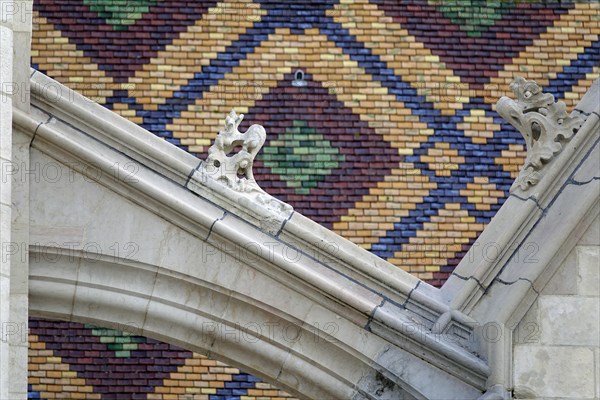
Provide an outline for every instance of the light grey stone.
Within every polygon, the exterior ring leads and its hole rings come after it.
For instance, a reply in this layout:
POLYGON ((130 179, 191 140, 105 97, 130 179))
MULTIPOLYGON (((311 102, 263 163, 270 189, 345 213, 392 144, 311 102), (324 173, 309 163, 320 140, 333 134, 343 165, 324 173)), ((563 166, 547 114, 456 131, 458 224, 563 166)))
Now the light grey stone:
POLYGON ((27 393, 28 337, 28 297, 27 293, 11 293, 10 314, 11 324, 15 324, 18 328, 18 332, 9 337, 9 342, 10 350, 9 354, 11 367, 9 372, 10 376, 10 382, 9 393, 12 398, 22 398, 27 393))
MULTIPOLYGON (((377 371, 370 371, 370 373, 363 376, 358 383, 358 387, 367 393, 374 393, 378 395, 377 399, 386 400, 412 400, 416 398, 399 386, 392 380, 377 371)), ((351 400, 361 400, 365 398, 362 396, 356 396, 351 400)))
POLYGON ((578 294, 585 296, 600 296, 600 246, 577 246, 577 272, 578 294))
MULTIPOLYGON (((1 92, 11 96, 14 90, 13 81, 13 30, 5 26, 0 26, 0 54, 2 54, 2 62, 0 66, 0 81, 2 84, 0 88, 1 92)), ((7 3, 3 3, 4 6, 7 3)))
POLYGON ((213 233, 229 239, 235 243, 240 244, 250 257, 261 255, 266 258, 269 262, 304 282, 327 293, 335 293, 334 297, 362 312, 369 315, 376 306, 381 303, 382 299, 380 295, 358 284, 343 274, 326 267, 313 258, 297 251, 261 232, 251 225, 237 218, 226 216, 224 220, 216 222, 213 228, 213 233))
POLYGON ((486 294, 477 305, 477 307, 469 313, 470 317, 475 319, 481 324, 485 324, 489 322, 508 321, 512 314, 518 310, 524 314, 532 304, 526 304, 523 299, 529 300, 532 295, 531 301, 535 300, 535 293, 532 289, 531 283, 526 280, 518 279, 510 284, 495 282, 487 290, 486 294), (499 307, 498 299, 503 299, 503 307, 499 307))
MULTIPOLYGON (((10 371, 9 354, 10 350, 8 341, 5 335, 0 342, 0 371, 3 371, 0 375, 0 396, 4 396, 8 397, 9 377, 7 372, 10 371)), ((7 327, 10 322, 9 316, 10 294, 10 282, 8 277, 0 274, 0 323, 4 327, 7 327)), ((6 329, 6 328, 3 331, 3 336, 6 329)))
POLYGON ((587 230, 579 240, 578 245, 591 245, 600 246, 600 216, 595 218, 595 219, 590 225, 587 230))
POLYGON ((34 244, 29 248, 29 306, 37 315, 70 320, 71 318, 78 272, 79 260, 70 254, 61 254, 58 249, 40 247, 34 244))
MULTIPOLYGON (((157 268, 153 266, 134 263, 124 259, 121 264, 111 257, 98 258, 85 252, 81 252, 81 256, 90 258, 81 258, 77 277, 79 285, 105 287, 116 292, 121 292, 131 295, 138 294, 142 297, 151 295, 153 289, 156 281, 156 274, 157 268), (125 264, 129 268, 124 268, 125 264)), ((79 256, 79 251, 75 254, 79 256)))
POLYGON ((577 294, 577 254, 576 249, 573 249, 566 258, 551 279, 541 291, 543 294, 550 295, 573 295, 577 294))
MULTIPOLYGON (((353 382, 354 375, 350 374, 348 370, 357 370, 358 367, 356 362, 351 365, 336 365, 338 371, 325 369, 320 365, 314 365, 308 360, 298 357, 288 357, 283 365, 277 381, 284 381, 293 382, 294 390, 301 393, 307 393, 311 392, 311 398, 320 399, 331 399, 336 398, 351 399, 354 393, 354 385, 340 382, 335 382, 331 385, 327 386, 327 382, 331 382, 330 377, 340 372, 349 376, 348 382, 353 382)), ((340 362, 339 359, 334 361, 340 362)))
POLYGON ((30 62, 31 34, 31 30, 24 32, 15 31, 13 33, 14 63, 13 66, 13 80, 17 88, 13 95, 14 106, 26 112, 28 112, 30 108, 30 74, 29 70, 30 62))
POLYGON ((22 32, 26 33, 31 34, 32 28, 33 4, 33 0, 14 0, 14 6, 15 12, 13 16, 13 30, 16 32, 22 32))
MULTIPOLYGON (((30 157, 29 174, 22 168, 17 172, 22 179, 28 179, 32 188, 31 193, 31 225, 54 227, 78 227, 83 228, 93 217, 89 213, 89 209, 93 210, 99 207, 105 199, 106 192, 98 185, 87 184, 87 181, 93 182, 91 178, 85 178, 70 167, 37 150, 33 150, 30 157), (56 193, 52 200, 48 201, 44 193, 56 193)), ((94 165, 87 167, 91 171, 99 171, 94 165)))
MULTIPOLYGON (((127 258, 136 261, 160 265, 162 256, 167 250, 165 246, 171 233, 170 226, 165 219, 149 210, 135 205, 127 199, 107 189, 99 182, 103 176, 108 179, 106 171, 97 169, 87 177, 56 161, 38 152, 33 152, 30 168, 37 173, 29 179, 34 180, 31 205, 32 238, 41 242, 52 241, 52 234, 64 237, 79 230, 83 230, 83 237, 74 238, 75 243, 68 243, 63 240, 58 245, 68 245, 91 252, 102 253, 118 258, 127 258), (51 202, 43 193, 52 192, 57 194, 51 202), (113 226, 119 226, 123 229, 113 230, 113 226), (56 230, 65 230, 63 235, 56 230), (46 234, 51 237, 38 236, 46 234)), ((220 212, 216 207, 209 205, 195 210, 207 214, 220 212)), ((183 192, 182 196, 188 196, 186 200, 202 202, 189 193, 183 192)), ((145 179, 140 170, 139 180, 145 179)), ((191 208, 191 204, 182 204, 191 208)), ((188 218, 187 223, 191 225, 188 218)))
POLYGON ((244 264, 235 257, 237 252, 243 252, 237 246, 213 241, 205 242, 190 233, 178 228, 174 227, 169 229, 171 231, 163 242, 162 249, 160 256, 162 268, 173 273, 178 273, 216 285, 228 288, 236 281, 244 264), (226 250, 231 250, 233 255, 226 252, 226 250))
POLYGON ((315 342, 330 342, 336 344, 347 343, 357 351, 371 358, 380 352, 382 346, 385 344, 383 339, 371 334, 368 330, 364 328, 368 321, 368 316, 362 315, 346 307, 338 306, 337 309, 333 307, 326 307, 320 304, 313 304, 309 311, 303 319, 303 326, 305 330, 315 333, 315 342))
POLYGON ((289 287, 286 282, 282 282, 266 275, 265 272, 258 270, 250 264, 241 268, 236 278, 232 283, 230 287, 235 292, 247 297, 249 301, 267 304, 275 304, 287 310, 290 316, 301 320, 305 320, 306 316, 313 305, 313 301, 305 296, 305 293, 310 290, 299 282, 295 290, 289 287), (248 282, 254 283, 248 286, 248 282))
MULTIPOLYGON (((214 345, 215 338, 212 334, 222 328, 225 336, 233 342, 240 337, 240 333, 233 328, 227 331, 222 327, 227 323, 212 319, 210 314, 205 314, 191 310, 177 304, 152 299, 149 303, 141 326, 136 319, 129 323, 133 330, 142 327, 141 334, 161 340, 168 339, 170 343, 181 345, 204 353, 214 345)), ((222 305, 217 308, 222 310, 222 305)))
MULTIPOLYGON (((12 117, 12 98, 4 93, 0 93, 0 158, 9 162, 12 160, 12 117)), ((0 182, 5 183, 9 178, 4 178, 8 171, 3 168, 2 173, 2 179, 0 182)))
MULTIPOLYGON (((150 133, 136 124, 97 104, 41 73, 35 73, 31 79, 31 94, 40 103, 38 107, 64 121, 69 125, 87 132, 104 144, 131 158, 126 161, 142 164, 178 183, 183 184, 187 181, 190 174, 199 164, 198 159, 191 154, 150 133)), ((116 159, 112 161, 119 161, 123 164, 122 160, 116 159)))
MULTIPOLYGON (((403 303, 413 289, 417 286, 419 279, 347 240, 300 214, 295 212, 284 226, 277 238, 300 250, 311 257, 315 258, 317 262, 337 271, 357 281, 368 280, 373 290, 395 301, 403 303)), ((436 304, 439 312, 443 307, 441 300, 430 298, 436 304)), ((432 291, 438 291, 435 287, 432 291)))
POLYGON ((11 160, 11 146, 12 117, 12 99, 4 94, 0 93, 0 130, 1 134, 0 139, 0 157, 6 160, 11 160))
POLYGON ((595 178, 596 179, 600 179, 600 145, 596 145, 591 153, 578 169, 574 172, 573 178, 574 184, 584 184, 591 181, 595 178))
POLYGON ((205 314, 213 314, 219 316, 223 315, 229 303, 230 291, 226 288, 210 285, 205 282, 199 281, 188 281, 184 275, 169 273, 170 271, 160 270, 156 278, 156 282, 153 289, 152 294, 153 301, 156 301, 179 305, 183 308, 190 310, 197 310, 198 313, 205 314))
MULTIPOLYGON (((10 322, 19 326, 18 333, 10 336, 8 340, 11 347, 22 347, 27 348, 27 343, 28 307, 28 297, 27 293, 12 293, 10 303, 10 322)), ((16 365, 21 365, 24 363, 16 362, 16 365)))
POLYGON ((583 345, 598 346, 600 338, 600 303, 597 298, 592 298, 568 296, 541 296, 539 300, 539 309, 541 324, 541 337, 542 343, 556 345, 583 345))
POLYGON ((582 124, 583 120, 578 114, 567 115, 565 102, 555 100, 552 94, 542 92, 542 88, 534 81, 527 80, 522 77, 516 76, 510 86, 518 100, 515 101, 503 96, 497 103, 497 112, 508 122, 520 131, 527 144, 527 156, 524 165, 511 189, 511 193, 514 192, 522 194, 526 193, 540 181, 551 168, 553 158, 562 151, 564 142, 569 141, 582 124), (541 134, 535 135, 534 126, 539 126, 541 134))
MULTIPOLYGON (((0 276, 0 289, 2 290, 0 293, 0 299, 2 300, 0 303, 0 322, 9 322, 10 298, 9 296, 10 292, 10 280, 8 275, 2 273, 0 276)), ((2 343, 7 342, 6 340, 1 340, 2 343)))
POLYGON ((12 21, 15 13, 14 8, 14 0, 0 0, 0 26, 12 28, 12 21))
MULTIPOLYGON (((3 158, 0 158, 0 166, 1 170, 0 181, 0 204, 10 207, 11 203, 12 189, 12 181, 13 177, 11 175, 14 170, 14 164, 13 162, 3 158)), ((7 215, 10 217, 10 213, 7 215)))
POLYGON ((104 286, 95 286, 78 284, 76 290, 72 316, 74 320, 93 323, 98 326, 105 326, 108 324, 116 323, 139 327, 143 326, 145 317, 149 302, 148 297, 117 290, 111 290, 104 286))
MULTIPOLYGON (((255 157, 265 143, 266 137, 266 130, 260 125, 253 125, 244 133, 239 132, 238 128, 244 117, 244 113, 239 115, 232 109, 230 114, 226 117, 224 127, 218 134, 213 144, 208 150, 208 157, 199 169, 200 174, 204 177, 218 182, 237 192, 238 196, 251 203, 262 206, 276 214, 289 215, 292 210, 291 206, 269 195, 259 187, 253 176, 253 163, 255 157), (238 146, 242 148, 234 154, 232 153, 238 146)), ((272 229, 264 229, 276 233, 281 224, 277 223, 272 229)))
POLYGON ((428 364, 409 354, 395 347, 390 347, 386 346, 382 350, 376 361, 382 365, 386 365, 390 372, 394 377, 397 382, 404 382, 407 391, 415 393, 415 397, 419 398, 423 397, 429 399, 477 399, 482 392, 451 375, 436 369, 427 368, 428 364))
POLYGON ((584 399, 593 398, 595 394, 594 352, 590 348, 519 345, 514 348, 514 387, 515 397, 521 399, 525 398, 558 397, 573 399, 584 399))
POLYGON ((513 342, 515 345, 524 344, 536 344, 540 343, 540 321, 538 301, 535 301, 527 312, 518 324, 513 330, 513 342))
MULTIPOLYGON (((27 304, 29 261, 28 256, 29 234, 29 186, 26 182, 22 182, 13 174, 11 202, 12 208, 12 232, 11 230, 12 241, 18 244, 21 249, 19 256, 12 259, 11 282, 11 293, 23 295, 23 299, 18 301, 25 306, 23 313, 19 313, 14 315, 21 315, 22 321, 27 322, 27 304)), ((17 128, 13 130, 13 147, 12 155, 13 163, 17 165, 29 165, 29 149, 17 144, 24 136, 21 131, 17 128)))
POLYGON ((15 245, 13 250, 11 244, 12 244, 11 231, 12 208, 6 204, 0 204, 0 243, 2 243, 4 252, 3 253, 4 257, 0 258, 1 265, 0 272, 3 276, 8 277, 10 276, 10 258, 12 257, 11 253, 15 253, 20 254, 20 248, 15 245))
POLYGON ((559 193, 557 198, 549 207, 539 222, 529 234, 523 244, 514 251, 514 255, 505 267, 500 275, 500 279, 506 282, 514 282, 519 279, 526 279, 537 284, 543 284, 542 280, 550 278, 547 267, 551 262, 562 254, 559 250, 569 238, 569 234, 581 223, 585 221, 586 213, 593 207, 596 200, 600 195, 600 180, 596 180, 584 185, 568 185, 559 193), (580 204, 573 208, 572 204, 580 204), (542 270, 546 273, 541 275, 542 270), (552 231, 552 235, 547 234, 552 231))
POLYGON ((54 319, 70 320, 73 312, 73 304, 75 292, 75 285, 70 283, 50 281, 36 277, 31 277, 29 283, 29 289, 30 293, 29 302, 30 315, 40 317, 44 317, 54 319))
POLYGON ((600 398, 600 348, 595 348, 594 350, 596 361, 596 399, 600 398))

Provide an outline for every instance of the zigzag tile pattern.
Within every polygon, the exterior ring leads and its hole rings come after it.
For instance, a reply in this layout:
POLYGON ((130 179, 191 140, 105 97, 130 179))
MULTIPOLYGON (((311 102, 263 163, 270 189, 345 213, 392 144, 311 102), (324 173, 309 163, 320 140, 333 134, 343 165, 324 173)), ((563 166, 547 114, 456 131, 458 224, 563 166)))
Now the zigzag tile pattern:
MULTIPOLYGON (((525 156, 523 140, 516 131, 496 114, 494 105, 516 75, 535 80, 571 107, 600 74, 600 4, 596 1, 517 1, 503 2, 420 0, 325 0, 317 2, 285 0, 239 0, 185 2, 172 0, 42 0, 34 2, 33 66, 172 143, 202 158, 222 125, 223 117, 233 108, 246 115, 243 128, 255 122, 265 125, 268 137, 254 172, 263 189, 293 205, 295 209, 405 270, 437 286, 443 283, 503 202, 525 156), (303 70, 305 86, 294 86, 297 70, 303 70)), ((218 392, 170 393, 160 391, 178 387, 177 379, 164 377, 157 390, 145 392, 145 398, 210 398, 218 392)), ((195 374, 198 357, 189 353, 168 374, 195 374)), ((32 381, 32 391, 43 397, 48 392, 32 381)), ((90 380, 85 387, 105 397, 90 380)))
POLYGON ((276 400, 293 399, 287 394, 253 376, 244 373, 237 369, 195 353, 147 338, 133 335, 125 330, 109 329, 69 322, 30 319, 29 380, 29 398, 35 399, 152 400, 182 399, 189 400, 254 400, 265 399, 276 400))

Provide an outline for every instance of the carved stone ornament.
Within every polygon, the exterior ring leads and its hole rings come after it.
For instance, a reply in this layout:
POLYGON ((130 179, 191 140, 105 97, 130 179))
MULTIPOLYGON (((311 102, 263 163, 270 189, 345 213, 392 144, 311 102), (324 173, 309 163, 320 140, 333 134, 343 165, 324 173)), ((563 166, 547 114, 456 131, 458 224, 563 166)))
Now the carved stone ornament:
POLYGON ((574 136, 584 121, 577 116, 569 116, 566 111, 566 105, 563 101, 556 102, 552 94, 542 92, 542 88, 534 81, 530 81, 518 76, 509 86, 518 99, 515 101, 507 97, 502 97, 497 104, 497 112, 514 127, 520 131, 526 142, 527 152, 525 163, 512 187, 511 192, 518 188, 524 191, 537 184, 544 174, 544 166, 550 162, 554 156, 562 150, 564 144, 574 136))
POLYGON ((217 136, 214 143, 208 150, 208 157, 201 167, 201 172, 224 184, 231 189, 242 194, 247 198, 274 211, 281 212, 291 211, 292 207, 266 193, 259 187, 254 178, 252 168, 255 157, 265 143, 266 137, 265 129, 259 125, 253 125, 244 133, 239 132, 238 128, 244 117, 243 113, 239 115, 233 109, 226 118, 224 127, 217 136))

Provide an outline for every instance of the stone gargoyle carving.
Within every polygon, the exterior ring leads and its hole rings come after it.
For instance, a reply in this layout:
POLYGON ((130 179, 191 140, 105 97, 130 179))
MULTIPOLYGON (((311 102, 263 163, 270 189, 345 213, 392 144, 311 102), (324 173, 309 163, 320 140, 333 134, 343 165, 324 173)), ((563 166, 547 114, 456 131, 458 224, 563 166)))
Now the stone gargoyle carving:
POLYGON ((255 181, 252 168, 255 157, 265 143, 266 137, 265 129, 259 125, 253 125, 244 133, 239 132, 238 128, 244 117, 243 113, 239 115, 233 109, 226 118, 224 127, 217 136, 214 143, 209 149, 207 158, 200 168, 201 172, 224 184, 231 189, 244 195, 245 198, 278 212, 287 212, 292 210, 291 206, 276 199, 262 190, 255 181))
POLYGON ((510 85, 510 89, 515 93, 517 100, 515 101, 507 97, 502 97, 497 104, 497 112, 521 133, 526 141, 527 153, 525 163, 510 191, 513 192, 517 187, 524 191, 537 184, 543 175, 543 169, 562 149, 564 144, 574 136, 584 121, 577 116, 567 115, 565 102, 560 101, 556 103, 553 94, 542 92, 542 88, 534 81, 530 81, 518 76, 510 85))

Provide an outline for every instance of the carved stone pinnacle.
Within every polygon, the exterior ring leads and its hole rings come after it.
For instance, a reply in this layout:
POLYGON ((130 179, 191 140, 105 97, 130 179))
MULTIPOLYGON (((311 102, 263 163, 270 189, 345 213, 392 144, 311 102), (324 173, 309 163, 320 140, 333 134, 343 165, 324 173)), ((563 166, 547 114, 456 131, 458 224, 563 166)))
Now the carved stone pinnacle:
POLYGON ((556 102, 552 94, 542 92, 542 88, 534 81, 530 81, 518 76, 510 85, 510 89, 514 92, 517 100, 515 101, 507 97, 502 97, 497 104, 497 112, 521 133, 526 141, 527 153, 525 163, 510 191, 512 192, 518 188, 525 191, 536 185, 544 174, 544 168, 562 149, 564 144, 574 136, 583 123, 581 118, 567 114, 565 102, 556 102))
POLYGON ((238 128, 244 117, 243 113, 238 115, 233 109, 226 118, 224 126, 217 136, 213 145, 209 148, 207 160, 201 164, 200 172, 222 183, 237 192, 244 194, 245 198, 277 212, 286 212, 292 210, 291 206, 274 198, 262 190, 255 181, 252 169, 255 157, 264 145, 266 138, 265 129, 259 125, 253 125, 244 133, 239 132, 238 128))

